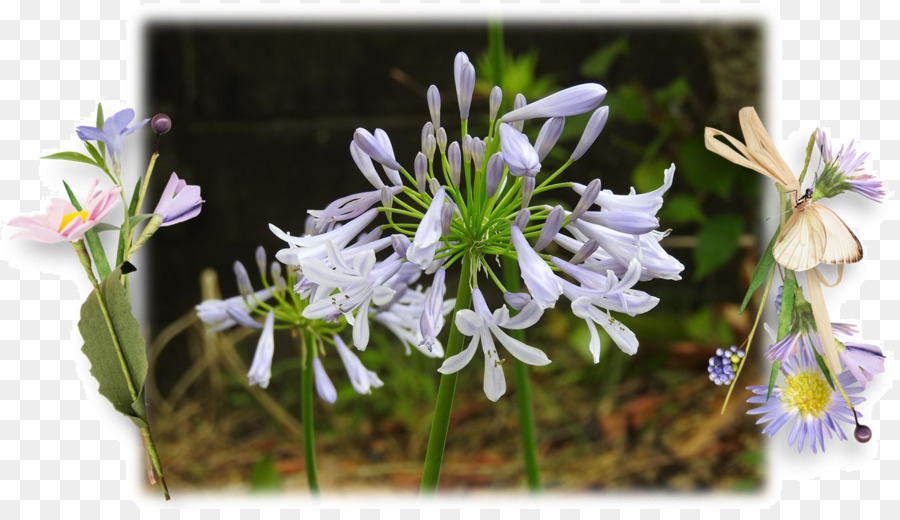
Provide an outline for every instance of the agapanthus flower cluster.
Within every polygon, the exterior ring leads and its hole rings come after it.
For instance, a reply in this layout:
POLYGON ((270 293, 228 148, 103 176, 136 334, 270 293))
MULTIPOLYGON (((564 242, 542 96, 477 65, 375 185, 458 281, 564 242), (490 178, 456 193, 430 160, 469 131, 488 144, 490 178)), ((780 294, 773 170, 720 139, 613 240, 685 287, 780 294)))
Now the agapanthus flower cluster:
POLYGON ((734 379, 736 375, 736 368, 741 362, 745 355, 745 351, 736 346, 732 346, 728 349, 724 349, 720 348, 716 350, 715 355, 709 358, 709 367, 708 365, 709 378, 718 386, 730 384, 734 379))
POLYGON ((813 199, 828 198, 836 196, 846 191, 850 191, 859 194, 876 202, 882 202, 886 194, 884 186, 881 180, 869 173, 864 173, 864 162, 868 157, 868 153, 860 152, 854 148, 854 142, 844 145, 835 153, 832 148, 832 144, 826 132, 820 128, 816 135, 816 144, 820 153, 824 166, 816 180, 813 189, 813 199))
MULTIPOLYGON (((467 349, 450 354, 439 370, 451 374, 467 365, 480 345, 485 360, 485 393, 493 401, 505 393, 505 380, 495 338, 509 354, 532 366, 551 362, 543 352, 509 336, 504 330, 532 327, 562 296, 569 300, 573 314, 585 320, 591 332, 590 349, 596 363, 600 353, 599 325, 625 353, 634 354, 639 346, 636 336, 611 314, 639 315, 652 309, 659 300, 633 287, 640 281, 658 278, 677 280, 684 266, 659 246, 666 233, 657 230, 662 197, 673 181, 674 165, 662 173, 662 187, 649 193, 616 194, 602 189, 599 178, 585 185, 556 180, 562 173, 585 154, 604 128, 609 109, 601 105, 607 90, 599 84, 576 85, 529 104, 521 94, 515 97, 514 110, 500 114, 504 94, 498 86, 490 92, 487 135, 473 136, 468 132, 475 80, 475 67, 463 52, 454 61, 455 90, 461 127, 459 140, 453 140, 442 122, 442 99, 438 86, 429 87, 426 98, 429 117, 421 132, 421 150, 409 162, 395 156, 391 140, 385 130, 357 128, 349 145, 350 156, 373 190, 340 198, 320 210, 311 211, 304 230, 297 237, 271 224, 271 231, 287 245, 275 255, 287 268, 289 279, 271 297, 293 303, 294 311, 275 315, 275 321, 285 323, 314 320, 352 328, 352 346, 361 351, 367 349, 371 322, 382 324, 404 344, 432 357, 445 357, 438 337, 454 301, 446 299, 446 271, 457 264, 462 266, 461 290, 472 296, 473 308, 455 313, 455 324, 461 333, 472 338, 467 349), (592 113, 577 146, 562 165, 547 169, 549 153, 559 139, 568 116, 592 113), (509 292, 495 272, 503 256, 517 261, 527 292, 509 292), (542 204, 538 197, 554 190, 573 190, 581 198, 573 209, 542 204), (496 286, 516 315, 505 305, 491 311, 483 293, 491 283, 496 286), (525 123, 545 119, 533 144, 523 131, 525 123), (574 255, 564 258, 545 251, 553 242, 574 255), (414 286, 424 274, 431 279, 414 286)), ((268 303, 244 298, 240 309, 267 313, 268 303)))

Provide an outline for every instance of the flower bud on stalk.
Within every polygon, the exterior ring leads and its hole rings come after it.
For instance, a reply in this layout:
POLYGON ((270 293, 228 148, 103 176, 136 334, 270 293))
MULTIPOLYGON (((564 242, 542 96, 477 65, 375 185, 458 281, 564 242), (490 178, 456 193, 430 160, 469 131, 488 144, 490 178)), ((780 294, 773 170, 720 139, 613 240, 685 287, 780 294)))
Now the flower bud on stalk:
POLYGON ((462 150, 463 164, 469 164, 472 159, 472 150, 473 140, 471 136, 467 134, 463 137, 462 144, 462 150))
POLYGON ((437 145, 443 155, 446 153, 447 145, 447 139, 448 141, 446 130, 442 127, 437 130, 436 139, 437 145))
POLYGON ((394 250, 401 258, 406 259, 406 254, 411 242, 407 236, 400 234, 395 234, 391 236, 391 240, 392 246, 394 250))
POLYGON ((438 191, 441 187, 441 183, 435 178, 433 177, 429 179, 429 189, 433 195, 437 194, 438 191))
POLYGON ((596 252, 599 247, 599 242, 595 239, 591 239, 585 242, 572 258, 570 261, 571 264, 580 264, 592 256, 596 252))
MULTIPOLYGON (((394 154, 391 142, 386 132, 381 129, 376 129, 375 134, 376 139, 377 139, 389 156, 396 163, 394 154)), ((382 165, 385 173, 394 186, 402 186, 403 182, 398 170, 403 168, 398 167, 398 168, 389 167, 386 165, 382 165)))
POLYGON ((435 85, 431 85, 428 89, 426 95, 428 107, 434 129, 440 127, 440 115, 441 101, 439 89, 435 85))
POLYGON ((501 141, 501 150, 504 162, 509 169, 511 175, 518 177, 534 177, 540 170, 541 164, 537 153, 528 140, 527 136, 515 129, 510 125, 504 123, 500 125, 499 134, 501 141))
POLYGON ((397 170, 403 169, 393 156, 392 150, 390 154, 379 140, 364 128, 358 128, 354 133, 353 139, 357 146, 367 155, 377 162, 390 169, 397 170))
POLYGON ((414 170, 416 182, 416 188, 419 193, 424 193, 426 187, 428 168, 428 160, 423 152, 419 152, 414 161, 414 170))
POLYGON ((450 179, 454 187, 459 187, 461 176, 462 158, 459 143, 455 141, 449 145, 447 153, 447 158, 449 165, 450 173, 450 179))
POLYGON ((441 212, 441 216, 442 236, 446 236, 450 234, 452 220, 453 216, 453 208, 451 204, 445 204, 442 208, 441 212))
POLYGON ((489 158, 486 170, 486 191, 487 197, 492 197, 496 192, 502 180, 503 170, 504 166, 503 159, 501 152, 497 152, 489 158))
POLYGON ((534 177, 524 177, 522 185, 522 209, 527 208, 530 204, 533 194, 535 187, 535 182, 536 182, 534 177))
POLYGON ((574 162, 581 158, 593 144, 603 129, 607 121, 609 112, 609 108, 604 106, 597 109, 591 116, 585 128, 578 144, 569 159, 574 162))
POLYGON ((170 131, 172 126, 172 122, 170 118, 167 114, 163 113, 159 113, 152 117, 150 124, 152 129, 157 135, 161 135, 165 134, 170 131))
POLYGON ((494 86, 490 92, 489 99, 489 110, 491 125, 496 120, 502 100, 502 91, 499 86, 494 86))
POLYGON ((428 161, 433 161, 435 153, 437 147, 436 140, 434 135, 428 135, 425 140, 425 146, 423 147, 423 151, 428 161))
POLYGON ((561 206, 557 205, 551 211, 546 220, 534 248, 535 251, 539 252, 552 242, 560 230, 565 219, 565 211, 561 206))
POLYGON ((592 83, 574 86, 550 95, 526 106, 516 106, 514 110, 505 114, 500 120, 505 122, 522 121, 528 119, 572 116, 588 112, 598 107, 608 91, 599 84, 592 83))
POLYGON ((484 158, 486 146, 484 142, 478 138, 474 138, 472 145, 472 159, 474 163, 475 169, 479 171, 482 169, 484 158))
POLYGON ((555 117, 548 119, 542 127, 535 141, 534 147, 538 154, 539 159, 543 161, 549 153, 560 137, 565 125, 565 117, 555 117))
POLYGON ((588 184, 575 208, 570 215, 570 222, 574 222, 580 218, 594 203, 601 188, 601 183, 600 179, 594 179, 588 184))
POLYGON ((393 204, 393 197, 394 199, 393 193, 390 188, 386 186, 381 188, 380 192, 382 206, 388 209, 392 208, 393 204))
POLYGON ((265 278, 267 263, 267 259, 266 252, 263 246, 258 246, 255 252, 255 258, 257 266, 261 276, 265 278))
POLYGON ((282 271, 281 262, 273 261, 270 266, 270 274, 272 279, 277 281, 281 277, 282 271))
MULTIPOLYGON (((516 95, 514 103, 514 109, 517 110, 523 108, 527 105, 527 101, 524 95, 520 93, 516 95)), ((524 127, 524 118, 510 123, 512 127, 516 129, 517 131, 522 132, 524 127)))
POLYGON ((235 261, 234 266, 234 271, 238 288, 241 295, 245 297, 250 296, 253 292, 252 284, 251 284, 247 270, 240 261, 235 261))
POLYGON ((475 85, 475 70, 465 53, 459 52, 454 61, 454 75, 460 113, 460 119, 466 121, 469 117, 469 113, 475 85))

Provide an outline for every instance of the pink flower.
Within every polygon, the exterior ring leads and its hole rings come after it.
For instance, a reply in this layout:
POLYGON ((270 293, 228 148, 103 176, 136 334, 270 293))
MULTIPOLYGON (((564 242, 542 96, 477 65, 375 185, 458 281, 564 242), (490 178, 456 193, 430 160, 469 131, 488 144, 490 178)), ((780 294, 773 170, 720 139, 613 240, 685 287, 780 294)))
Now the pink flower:
POLYGON ((85 232, 97 224, 112 210, 121 191, 120 186, 113 186, 104 190, 98 190, 99 179, 95 181, 91 188, 81 211, 69 202, 60 198, 53 198, 43 214, 28 216, 15 217, 9 221, 9 225, 22 228, 13 238, 25 238, 46 243, 53 243, 65 241, 74 242, 81 240, 85 232))

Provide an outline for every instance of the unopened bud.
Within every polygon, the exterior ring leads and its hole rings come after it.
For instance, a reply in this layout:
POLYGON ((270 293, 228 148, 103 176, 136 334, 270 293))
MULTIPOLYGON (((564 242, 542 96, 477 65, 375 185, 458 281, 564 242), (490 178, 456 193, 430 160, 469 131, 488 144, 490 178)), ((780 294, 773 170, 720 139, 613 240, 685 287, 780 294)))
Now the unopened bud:
POLYGON ((172 126, 172 122, 170 118, 167 114, 163 113, 158 113, 152 117, 150 125, 152 130, 158 135, 163 135, 170 131, 172 126))
POLYGON ((599 242, 594 239, 590 239, 582 245, 582 246, 575 254, 569 262, 573 264, 580 264, 592 256, 596 252, 599 247, 599 242))
POLYGON ((496 192, 502 180, 504 165, 501 152, 497 152, 491 156, 486 167, 486 191, 487 197, 492 197, 496 192))
POLYGON ((595 202, 601 188, 601 183, 600 179, 593 179, 587 186, 583 192, 581 197, 575 208, 571 213, 570 218, 570 222, 573 222, 580 218, 595 202))
POLYGON ((440 93, 438 89, 435 85, 431 85, 428 89, 426 97, 429 111, 432 121, 433 126, 436 128, 440 128, 440 114, 441 102, 440 93))
POLYGON ((459 143, 455 141, 449 145, 447 153, 447 158, 449 165, 450 172, 449 172, 451 181, 454 186, 458 187, 460 183, 461 177, 462 158, 459 143))
POLYGON ((514 223, 520 230, 524 230, 526 228, 531 216, 529 209, 523 208, 517 212, 514 219, 514 223))
POLYGON ((490 120, 492 123, 496 120, 502 100, 502 89, 498 86, 494 86, 490 92, 489 101, 489 108, 490 120))
POLYGON ((426 186, 428 167, 428 160, 423 153, 419 152, 414 161, 414 170, 416 182, 416 188, 419 193, 424 193, 426 186))

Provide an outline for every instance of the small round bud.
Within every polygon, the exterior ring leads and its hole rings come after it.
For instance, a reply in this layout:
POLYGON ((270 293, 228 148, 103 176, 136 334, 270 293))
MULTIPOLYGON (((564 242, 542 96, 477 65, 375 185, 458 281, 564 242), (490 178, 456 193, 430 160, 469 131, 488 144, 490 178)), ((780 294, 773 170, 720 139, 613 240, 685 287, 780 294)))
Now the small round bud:
POLYGON ((172 122, 170 118, 167 114, 159 113, 152 117, 151 122, 151 127, 154 132, 159 135, 163 135, 170 131, 172 126, 172 122))
POLYGON ((863 425, 857 425, 854 431, 854 436, 856 440, 860 443, 866 443, 870 441, 872 437, 872 431, 870 427, 863 425))

